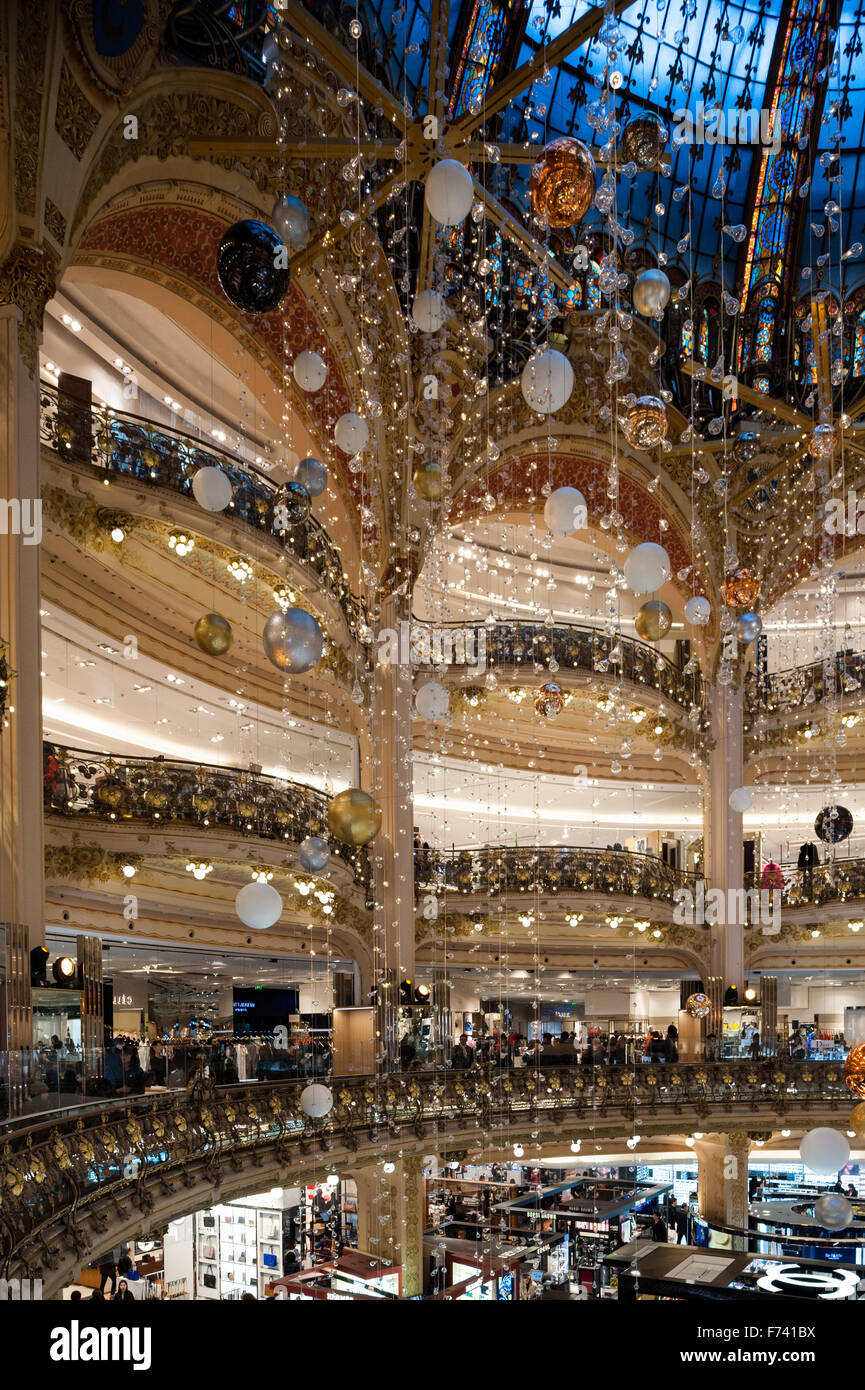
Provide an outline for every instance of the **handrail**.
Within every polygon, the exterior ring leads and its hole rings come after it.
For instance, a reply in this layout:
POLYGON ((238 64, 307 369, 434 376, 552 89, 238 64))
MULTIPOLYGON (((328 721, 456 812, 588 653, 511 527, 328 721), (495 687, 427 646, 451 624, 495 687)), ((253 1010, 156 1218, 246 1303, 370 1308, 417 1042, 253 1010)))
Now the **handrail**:
POLYGON ((758 674, 750 670, 745 677, 745 704, 748 712, 769 714, 797 712, 806 713, 808 707, 821 704, 828 696, 856 694, 865 684, 865 652, 838 651, 831 660, 834 673, 827 691, 827 675, 823 661, 804 664, 777 672, 758 674))
POLYGON ((561 623, 550 626, 542 622, 496 620, 494 625, 476 622, 459 622, 446 626, 413 620, 412 630, 432 634, 432 658, 429 664, 434 666, 440 645, 449 639, 450 653, 443 650, 444 664, 461 669, 480 665, 476 657, 484 641, 486 666, 529 668, 538 663, 548 669, 553 661, 553 675, 556 667, 568 671, 584 670, 595 675, 610 672, 633 684, 654 690, 686 708, 702 705, 703 685, 699 669, 688 675, 666 656, 642 641, 622 636, 615 639, 598 627, 561 623), (609 658, 616 645, 622 654, 619 660, 609 658))
MULTIPOLYGON (((781 907, 819 906, 823 903, 865 898, 865 858, 851 858, 839 859, 807 868, 800 868, 792 863, 780 865, 783 877, 781 907)), ((760 888, 759 876, 748 873, 745 877, 745 887, 750 890, 760 888)))
POLYGON ((203 466, 218 466, 228 475, 234 492, 228 515, 258 531, 265 531, 298 561, 309 566, 342 609, 351 634, 359 641, 367 620, 363 602, 351 593, 338 550, 318 520, 310 515, 301 523, 289 523, 285 530, 277 527, 275 512, 285 492, 250 462, 182 430, 121 411, 80 403, 42 383, 40 389, 40 435, 42 443, 63 459, 132 478, 149 486, 166 487, 191 499, 193 475, 203 466))
POLYGON ((415 880, 419 892, 426 886, 458 892, 463 895, 477 894, 482 895, 539 892, 600 892, 606 895, 639 896, 673 902, 675 892, 684 887, 693 890, 699 874, 673 868, 654 856, 630 851, 568 846, 533 847, 487 846, 474 849, 455 849, 451 851, 415 850, 415 880))
POLYGON ((363 1145, 422 1140, 432 1126, 445 1125, 455 1139, 462 1128, 476 1145, 478 1120, 491 1133, 500 1123, 536 1127, 546 1119, 554 1129, 565 1117, 591 1125, 633 1123, 634 1106, 639 1106, 642 1132, 670 1122, 681 1131, 683 1107, 692 1105, 704 1128, 717 1115, 719 1128, 728 1126, 734 1107, 752 1114, 757 1124, 775 1117, 843 1111, 849 1098, 840 1063, 815 1067, 771 1059, 758 1063, 742 1062, 533 1069, 411 1072, 393 1075, 331 1078, 332 1108, 324 1120, 311 1121, 301 1106, 302 1083, 213 1088, 200 1075, 186 1092, 136 1098, 116 1117, 102 1104, 46 1127, 44 1121, 8 1134, 0 1164, 0 1190, 3 1196, 0 1253, 4 1277, 43 1259, 51 1241, 64 1242, 67 1261, 76 1258, 76 1244, 68 1242, 73 1211, 76 1227, 103 1208, 116 1216, 118 1200, 129 1199, 146 1214, 172 1190, 172 1180, 194 1186, 196 1169, 211 1191, 223 1164, 236 1168, 245 1156, 258 1165, 267 1149, 274 1151, 283 1167, 340 1147, 350 1155, 363 1145))
MULTIPOLYGON (((43 806, 46 811, 72 818, 89 817, 115 821, 141 821, 163 825, 181 821, 204 828, 227 827, 242 834, 297 844, 310 834, 329 840, 327 794, 303 783, 286 781, 251 770, 220 767, 182 760, 101 753, 45 742, 43 746, 43 806)), ((356 882, 365 886, 370 882, 369 860, 365 848, 355 849, 334 841, 332 849, 350 869, 356 882)))

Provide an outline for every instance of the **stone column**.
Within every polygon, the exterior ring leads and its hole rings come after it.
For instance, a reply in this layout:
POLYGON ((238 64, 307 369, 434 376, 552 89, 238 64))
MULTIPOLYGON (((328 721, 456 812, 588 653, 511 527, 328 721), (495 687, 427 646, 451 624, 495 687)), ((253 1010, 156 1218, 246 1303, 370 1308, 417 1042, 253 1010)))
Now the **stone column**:
POLYGON ((356 1181, 358 1197, 358 1245, 360 1249, 381 1259, 383 1264, 401 1264, 403 1296, 407 1297, 423 1291, 423 1180, 421 1174, 425 1159, 419 1156, 402 1159, 394 1156, 394 1173, 385 1173, 383 1165, 361 1169, 348 1175, 356 1181))
MULTIPOLYGON (((746 1132, 733 1131, 728 1133, 709 1135, 696 1141, 695 1147, 698 1163, 698 1204, 701 1217, 720 1226, 748 1227, 748 1160, 752 1141, 746 1132)), ((745 1242, 740 1238, 734 1238, 733 1244, 735 1249, 745 1249, 745 1242)))
MULTIPOLYGON (((711 688, 712 737, 714 745, 709 758, 709 781, 704 803, 704 841, 707 888, 720 889, 724 893, 725 918, 732 915, 726 911, 729 889, 742 890, 744 868, 742 815, 730 809, 729 798, 732 791, 743 784, 743 729, 744 709, 742 683, 738 687, 715 685, 711 688)), ((712 974, 722 977, 725 987, 736 985, 741 1001, 744 985, 744 928, 742 923, 726 921, 712 926, 712 974)))
MULTIPOLYGON (((382 808, 382 828, 371 846, 374 872, 374 972, 377 984, 389 979, 388 992, 393 993, 402 979, 414 978, 415 924, 413 844, 412 717, 413 690, 411 664, 398 661, 387 664, 378 663, 375 668, 372 718, 373 754, 372 792, 382 808)), ((401 636, 401 623, 409 623, 407 600, 391 596, 382 603, 380 627, 401 636)), ((409 655, 403 649, 399 657, 409 655)))
MULTIPOLYGON (((7 728, 0 732, 0 920, 25 924, 31 947, 44 941, 41 673, 40 638, 40 545, 36 542, 41 533, 39 470, 39 395, 35 329, 32 316, 13 303, 0 303, 0 509, 0 640, 6 641, 6 660, 16 674, 9 687, 8 702, 15 707, 7 728)), ((0 302, 10 292, 6 266, 0 272, 0 302)))

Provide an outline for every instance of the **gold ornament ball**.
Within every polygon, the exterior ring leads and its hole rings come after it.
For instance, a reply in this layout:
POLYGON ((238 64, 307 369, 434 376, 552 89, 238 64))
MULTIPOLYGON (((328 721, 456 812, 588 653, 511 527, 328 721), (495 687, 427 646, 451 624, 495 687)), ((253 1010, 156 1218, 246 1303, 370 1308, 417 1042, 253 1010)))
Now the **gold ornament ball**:
POLYGON ((233 644, 233 632, 229 621, 217 613, 208 613, 198 619, 194 628, 194 638, 199 649, 207 655, 216 657, 226 654, 233 644))
POLYGON ((622 162, 634 162, 639 170, 646 171, 658 168, 666 145, 668 135, 667 128, 659 118, 652 114, 635 117, 628 122, 622 136, 622 162))
POLYGON ((443 485, 441 464, 433 461, 427 461, 420 464, 414 469, 412 477, 413 484, 418 495, 426 501, 439 501, 443 494, 443 485))
POLYGON ((530 188, 533 207, 537 216, 545 218, 551 228, 561 230, 571 227, 582 220, 589 208, 595 195, 596 175, 594 160, 589 148, 581 141, 572 137, 561 137, 550 142, 544 149, 537 164, 532 169, 530 188))
POLYGON ((643 604, 638 611, 635 620, 635 628, 638 636, 643 640, 649 642, 656 642, 663 638, 669 631, 672 625, 673 615, 668 605, 661 601, 651 600, 643 604))
POLYGON ((653 396, 645 396, 639 398, 627 411, 624 421, 624 426, 628 439, 635 447, 645 449, 654 447, 666 437, 667 429, 667 418, 665 406, 661 400, 653 396))
POLYGON ((865 1043, 860 1043, 851 1050, 846 1060, 844 1069, 845 1081, 849 1091, 859 1099, 865 1099, 865 1043))
POLYGON ((339 793, 331 800, 328 810, 328 822, 331 833, 340 842, 352 847, 360 847, 373 839, 381 829, 382 815, 380 807, 368 794, 358 788, 349 788, 339 793))
POLYGON ((534 707, 537 714, 550 719, 555 718, 562 711, 565 702, 564 695, 560 686, 554 682, 547 682, 540 686, 534 696, 534 707))
POLYGON ((849 1128, 860 1138, 865 1138, 865 1103, 860 1103, 854 1107, 849 1116, 849 1128))
POLYGON ((750 609, 756 601, 760 593, 760 582, 750 569, 740 567, 729 574, 722 584, 721 589, 725 603, 730 607, 750 609))
POLYGON ((707 1017, 711 1010, 711 1002, 708 996, 700 991, 689 996, 685 1004, 686 1011, 690 1016, 696 1019, 702 1019, 707 1017))

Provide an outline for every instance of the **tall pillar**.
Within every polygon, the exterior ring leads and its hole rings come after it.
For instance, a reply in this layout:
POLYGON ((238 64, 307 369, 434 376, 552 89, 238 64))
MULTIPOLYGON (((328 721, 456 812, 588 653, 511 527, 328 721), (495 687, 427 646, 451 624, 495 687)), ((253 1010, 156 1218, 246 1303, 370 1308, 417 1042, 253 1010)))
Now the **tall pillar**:
MULTIPOLYGON (((395 993, 400 980, 414 977, 415 938, 412 753, 412 712, 413 690, 411 665, 398 660, 386 664, 378 663, 375 670, 372 721, 374 755, 374 793, 382 809, 382 827, 372 846, 374 881, 374 971, 377 985, 388 979, 388 993, 395 993)), ((381 605, 381 629, 401 635, 401 622, 409 624, 408 600, 390 595, 381 605)), ((400 657, 409 655, 401 649, 400 657)))
MULTIPOLYGON (((741 890, 744 878, 743 817, 729 806, 730 794, 744 783, 743 736, 744 701, 741 681, 738 686, 714 685, 711 690, 712 739, 714 745, 709 756, 709 784, 705 799, 704 838, 707 886, 723 891, 725 904, 729 903, 728 889, 741 890)), ((712 946, 712 974, 722 976, 725 987, 736 985, 741 1000, 744 987, 744 927, 742 923, 726 921, 711 926, 712 946)))
POLYGON ((382 1165, 362 1169, 349 1175, 356 1181, 358 1200, 358 1247, 381 1260, 383 1264, 401 1264, 403 1296, 408 1297, 423 1292, 423 1156, 414 1156, 404 1159, 394 1158, 394 1173, 386 1174, 382 1165))
POLYGON ((40 640, 40 561, 41 513, 39 474, 39 397, 37 355, 38 331, 45 302, 53 289, 49 263, 38 252, 18 250, 0 270, 0 509, 0 638, 5 642, 7 663, 16 673, 7 696, 14 709, 7 728, 0 731, 0 920, 25 925, 31 947, 44 942, 41 673, 40 640))
MULTIPOLYGON (((748 1221, 748 1161, 751 1145, 750 1137, 746 1132, 734 1131, 729 1133, 713 1134, 695 1141, 695 1150, 698 1162, 698 1203, 700 1216, 716 1225, 746 1228, 748 1221)), ((745 1249, 745 1242, 740 1238, 734 1238, 734 1248, 745 1249)))

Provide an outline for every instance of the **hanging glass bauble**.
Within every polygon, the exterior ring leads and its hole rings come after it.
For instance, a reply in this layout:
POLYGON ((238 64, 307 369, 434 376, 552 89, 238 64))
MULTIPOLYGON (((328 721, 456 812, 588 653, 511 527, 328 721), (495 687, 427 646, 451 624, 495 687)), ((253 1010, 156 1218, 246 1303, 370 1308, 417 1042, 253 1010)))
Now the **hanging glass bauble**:
POLYGON ((828 1192, 821 1195, 814 1204, 814 1217, 825 1230, 843 1230, 851 1226, 855 1219, 854 1210, 849 1200, 841 1193, 828 1192))
POLYGON ((551 228, 560 230, 571 227, 582 220, 591 205, 595 193, 596 179, 595 163, 590 150, 581 140, 565 136, 554 140, 545 147, 531 173, 530 191, 535 214, 545 219, 551 228))
POLYGON ((853 814, 844 806, 828 806, 818 813, 815 822, 815 832, 818 838, 826 843, 839 843, 848 838, 853 830, 853 814))
POLYGON ((658 600, 650 600, 643 604, 638 611, 635 618, 635 630, 641 639, 648 642, 655 642, 661 640, 669 631, 672 625, 673 617, 672 612, 666 603, 658 600))
POLYGON ((537 689, 534 698, 534 707, 537 714, 548 719, 552 719, 558 716, 564 707, 565 699, 561 686, 554 682, 546 682, 537 689))
POLYGON ((474 197, 474 183, 471 173, 462 163, 453 159, 443 159, 433 165, 426 177, 425 184, 425 205, 432 218, 442 226, 455 226, 462 222, 471 210, 474 197))
POLYGON ((302 390, 308 393, 314 393, 321 389, 327 379, 327 366, 320 354, 312 350, 307 349, 298 354, 294 361, 292 370, 295 381, 302 390))
POLYGON ((310 509, 310 493, 300 481, 291 480, 283 486, 277 500, 277 510, 281 505, 285 510, 285 519, 289 525, 301 525, 307 520, 310 509))
POLYGON ((733 456, 735 461, 741 465, 749 463, 760 452, 760 440, 758 435, 755 431, 743 430, 739 434, 733 446, 733 456))
POLYGON ((684 614, 686 621, 691 625, 701 627, 707 626, 711 619, 711 606, 708 599, 701 595, 695 595, 688 599, 685 605, 684 614))
POLYGON ((313 457, 309 456, 301 460, 295 470, 294 481, 306 491, 310 498, 319 496, 325 491, 327 484, 327 470, 323 462, 313 457))
POLYGON ((250 219, 234 223, 221 238, 217 253, 217 272, 222 289, 233 304, 246 313, 268 313, 278 306, 288 289, 289 277, 285 248, 274 231, 262 222, 250 219))
POLYGON ((216 613, 208 613, 198 619, 194 628, 194 638, 201 651, 210 656, 222 656, 228 652, 233 642, 233 634, 231 626, 227 619, 216 613))
POLYGON ((441 463, 431 460, 427 460, 417 465, 413 471, 412 481, 418 496, 427 501, 439 501, 443 494, 443 484, 441 463))
POLYGON ((306 871, 317 873, 322 871, 328 864, 331 852, 328 843, 320 837, 312 835, 306 837, 298 847, 298 858, 301 865, 306 871))
POLYGON ((526 402, 534 411, 547 414, 556 413, 566 404, 573 390, 574 380, 573 368, 568 358, 556 349, 547 348, 535 353, 526 363, 521 373, 521 391, 526 402))
POLYGON ((642 396, 627 410, 623 423, 624 430, 630 443, 637 448, 645 449, 656 447, 667 435, 667 416, 665 406, 661 400, 653 396, 642 396))
POLYGON ((632 162, 643 172, 658 168, 667 143, 668 133, 667 128, 661 119, 653 113, 646 113, 632 118, 626 125, 621 138, 621 159, 623 163, 632 162))
POLYGON ((721 586, 722 594, 725 602, 729 607, 750 609, 760 595, 760 582, 750 569, 739 567, 728 574, 721 586))
POLYGON ((763 622, 759 615, 753 612, 745 611, 736 622, 736 634, 741 643, 750 644, 762 633, 763 622))
POLYGON ((309 212, 305 204, 294 195, 284 194, 276 199, 272 212, 272 225, 278 237, 285 245, 295 248, 303 246, 309 234, 310 222, 309 212))
POLYGON ((295 608, 274 612, 265 624, 262 635, 262 641, 265 652, 272 664, 287 674, 300 674, 309 670, 319 662, 324 648, 324 636, 316 619, 304 610, 295 608))
POLYGON ((835 428, 830 424, 818 424, 810 435, 809 448, 812 456, 820 458, 829 457, 835 450, 837 439, 835 428))
POLYGON ((686 1011, 692 1018, 699 1019, 707 1018, 711 1010, 711 1002, 709 996, 701 992, 695 992, 687 998, 685 1007, 686 1011))
POLYGON ((349 788, 339 793, 331 800, 328 811, 328 821, 331 832, 340 842, 353 847, 362 846, 374 838, 381 828, 382 814, 380 807, 367 793, 358 788, 349 788))
POLYGON ((635 311, 645 317, 655 318, 662 314, 670 299, 671 287, 668 277, 661 269, 649 268, 642 272, 635 281, 633 292, 633 303, 635 311))
POLYGON ((634 593, 639 595, 648 594, 660 589, 671 577, 671 567, 669 555, 665 548, 654 542, 643 542, 631 550, 625 559, 623 570, 625 578, 634 593))

